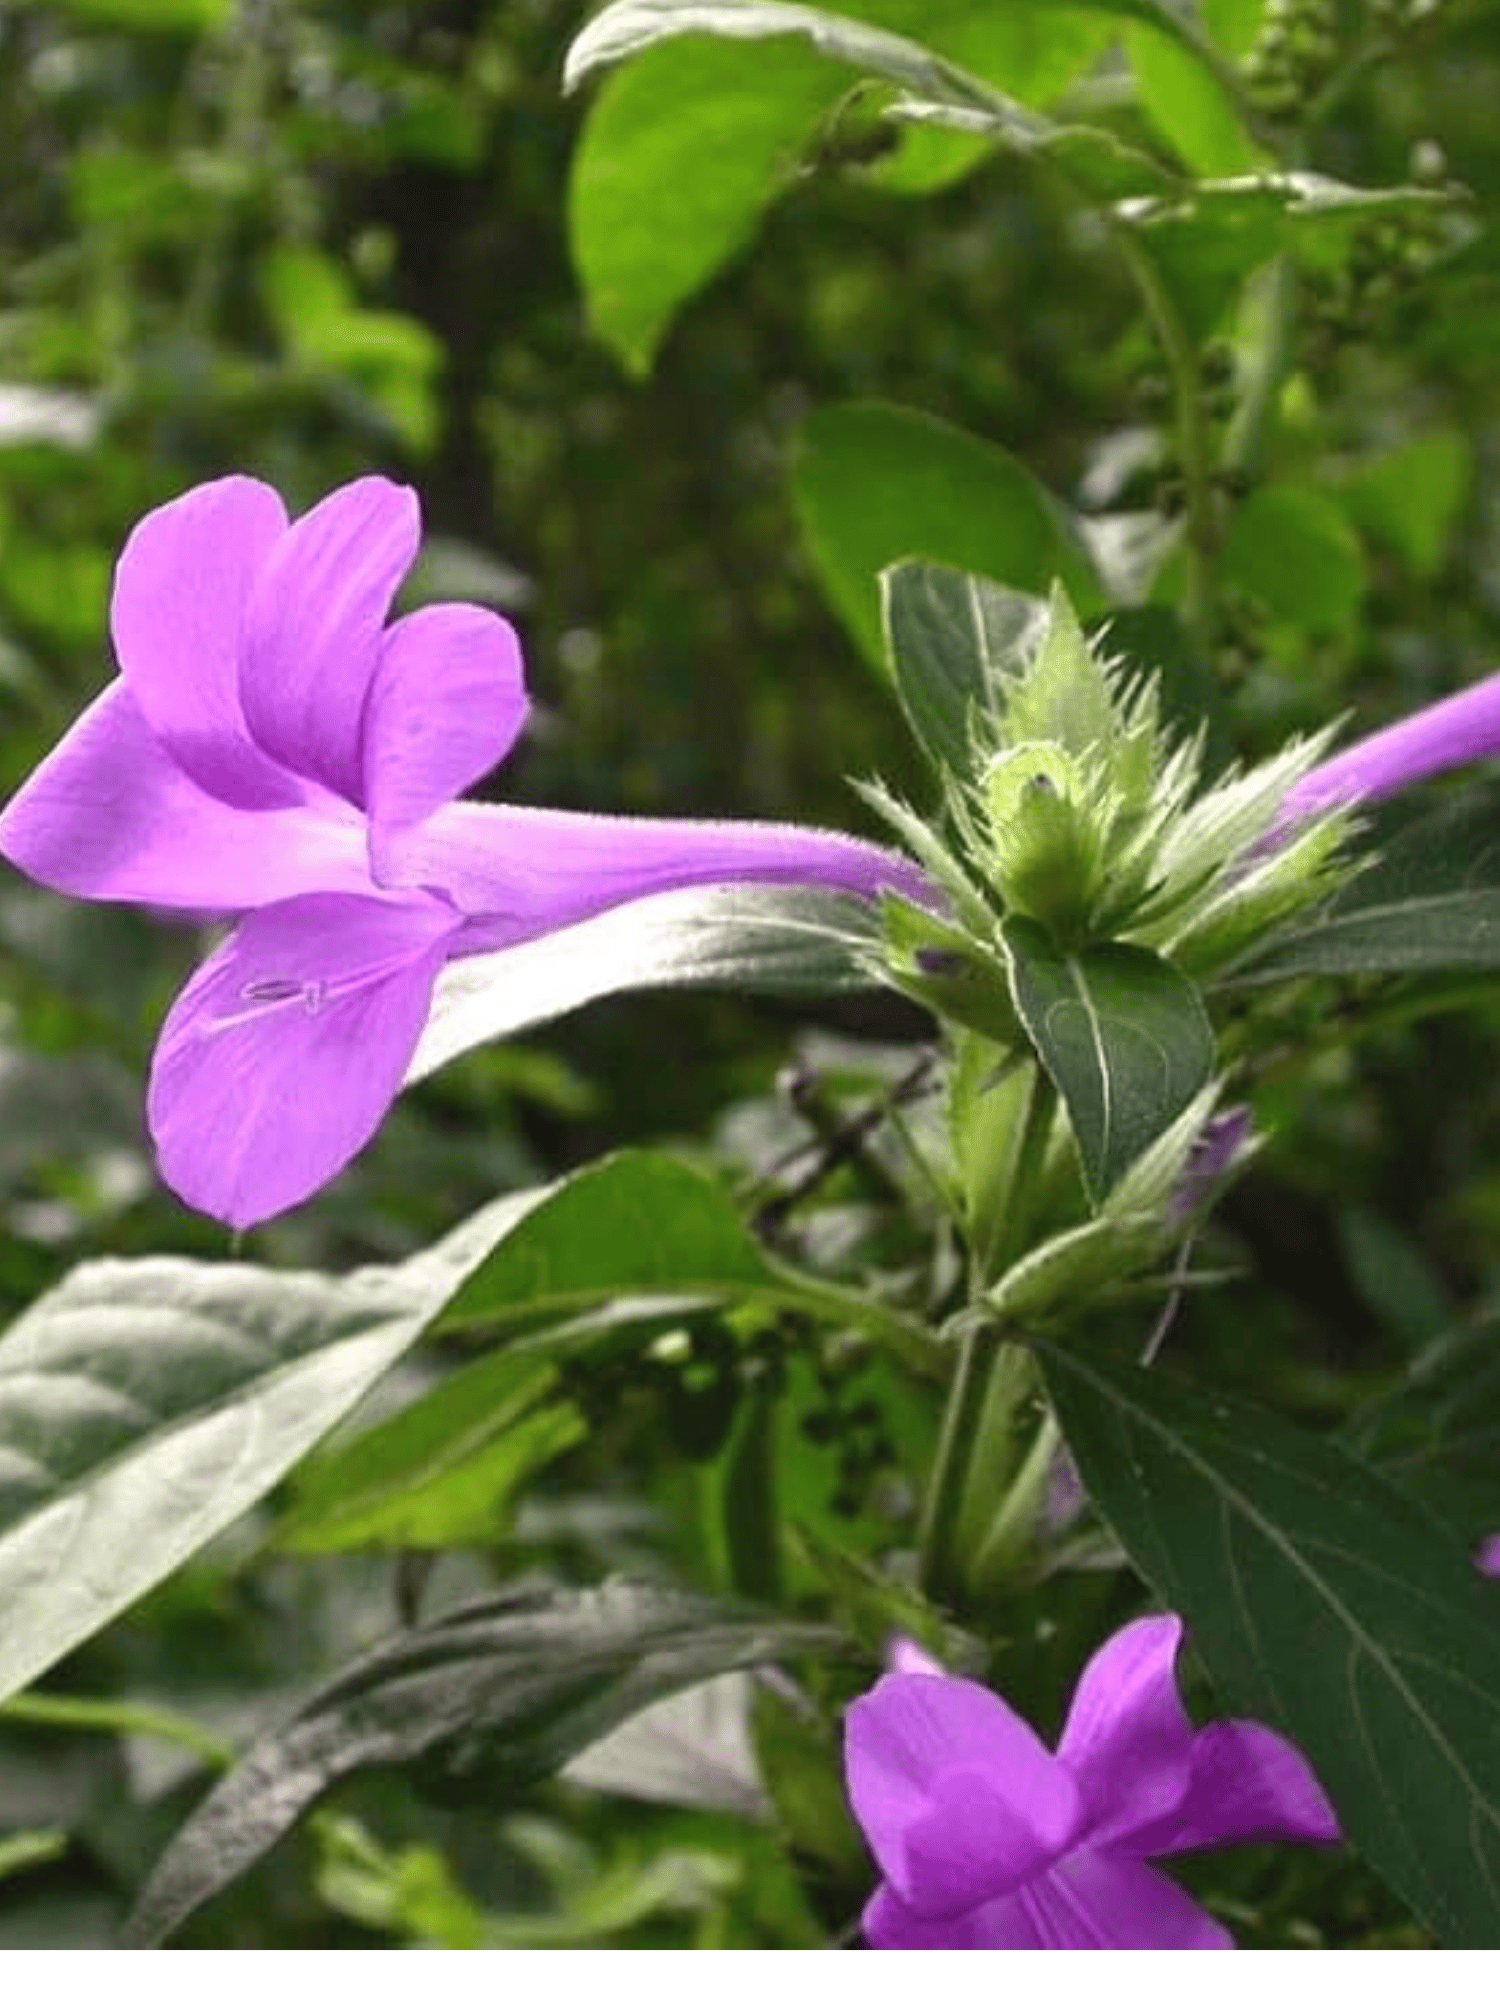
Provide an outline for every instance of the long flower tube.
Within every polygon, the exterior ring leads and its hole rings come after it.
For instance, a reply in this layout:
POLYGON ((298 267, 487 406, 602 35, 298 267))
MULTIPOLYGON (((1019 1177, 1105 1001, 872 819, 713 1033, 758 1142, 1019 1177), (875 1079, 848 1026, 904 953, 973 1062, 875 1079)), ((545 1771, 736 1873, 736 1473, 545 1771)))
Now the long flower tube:
POLYGON ((1281 823, 1285 828, 1321 812, 1375 801, 1461 765, 1500 755, 1500 674, 1494 674, 1354 743, 1318 764, 1291 791, 1282 808, 1281 823))
POLYGON ((0 852, 34 880, 72 896, 234 918, 234 929, 177 996, 156 1046, 147 1113, 162 1176, 186 1203, 239 1228, 301 1203, 333 1178, 372 1137, 400 1087, 445 962, 522 942, 669 888, 725 883, 814 885, 871 897, 885 888, 931 902, 928 881, 904 856, 838 833, 783 824, 634 819, 455 801, 513 748, 529 714, 519 642, 507 621, 476 605, 438 604, 388 622, 392 598, 418 552, 421 522, 416 494, 379 476, 337 489, 294 521, 270 485, 238 475, 201 485, 147 515, 130 535, 116 570, 110 623, 119 672, 0 814, 0 852))

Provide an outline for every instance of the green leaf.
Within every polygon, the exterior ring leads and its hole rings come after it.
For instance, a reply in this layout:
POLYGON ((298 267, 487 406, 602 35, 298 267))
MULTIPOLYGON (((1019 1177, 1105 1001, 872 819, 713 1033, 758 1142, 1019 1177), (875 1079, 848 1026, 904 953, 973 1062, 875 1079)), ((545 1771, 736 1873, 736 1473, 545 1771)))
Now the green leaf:
POLYGON ((588 116, 572 163, 569 198, 570 245, 592 327, 632 374, 645 375, 674 313, 750 240, 760 216, 789 183, 844 86, 836 73, 801 42, 785 41, 759 50, 753 63, 733 44, 697 38, 657 47, 608 80, 588 116))
POLYGON ((0 1595, 10 1610, 0 1634, 0 1700, 22 1688, 174 1570, 261 1497, 331 1429, 418 1338, 477 1263, 549 1190, 495 1202, 434 1247, 398 1266, 367 1268, 338 1278, 165 1257, 84 1263, 15 1322, 0 1344, 0 1595))
POLYGON ((989 578, 1018 591, 1044 596, 1060 575, 1074 598, 1092 606, 1099 592, 1069 512, 1010 453, 937 419, 893 404, 873 402, 830 406, 816 412, 801 431, 793 479, 794 505, 824 589, 851 634, 873 662, 883 663, 879 573, 906 557, 923 557, 989 578))
POLYGON ((1305 170, 1240 174, 1183 187, 1165 196, 1122 201, 1115 211, 1119 220, 1138 232, 1193 339, 1202 340, 1215 331, 1251 273, 1280 253, 1287 253, 1312 270, 1335 274, 1347 263, 1365 226, 1382 217, 1449 215, 1457 228, 1463 201, 1451 192, 1406 184, 1369 190, 1305 170))
POLYGON ((981 107, 948 98, 903 97, 887 113, 893 120, 919 127, 934 127, 987 139, 993 145, 1024 158, 1044 161, 1073 183, 1076 191, 1102 204, 1182 197, 1187 188, 1179 175, 1103 127, 1074 123, 1060 124, 994 92, 991 104, 981 107))
POLYGON ((1495 1532, 1500 1519, 1500 1345, 1491 1326, 1479 1332, 1452 1334, 1431 1343, 1414 1361, 1400 1386, 1352 1418, 1341 1440, 1393 1483, 1475 1543, 1495 1532))
POLYGON ((1345 1834, 1451 1949, 1500 1946, 1500 1591, 1474 1571, 1467 1549, 1418 1507, 1339 1448, 1252 1409, 1144 1370, 1063 1348, 1038 1350, 1056 1409, 1089 1491, 1138 1567, 1187 1622, 1195 1645, 1228 1702, 1281 1728, 1306 1752, 1334 1799, 1345 1834))
MULTIPOLYGON (((779 0, 615 0, 588 23, 567 52, 563 87, 571 91, 590 73, 681 35, 713 35, 734 40, 755 40, 791 34, 806 36, 821 54, 926 96, 983 104, 991 98, 982 80, 920 43, 850 15, 779 0)), ((1165 0, 1104 0, 1093 10, 1112 17, 1146 21, 1211 63, 1214 53, 1193 22, 1165 0)), ((874 3, 855 12, 896 19, 929 32, 922 10, 874 3)), ((1031 10, 1043 22, 1057 9, 1054 0, 1039 0, 1031 10)))
MULTIPOLYGON (((763 1253, 725 1190, 701 1172, 662 1153, 625 1152, 584 1168, 551 1191, 452 1295, 440 1323, 443 1328, 477 1327, 517 1333, 603 1314, 605 1328, 626 1308, 669 1299, 675 1305, 751 1302, 799 1308, 893 1341, 919 1361, 926 1352, 915 1326, 889 1311, 868 1293, 816 1280, 763 1253)), ((576 1334, 565 1327, 537 1351, 565 1350, 595 1336, 588 1321, 576 1334)))
POLYGON ((1358 540, 1337 503, 1314 487, 1271 483, 1255 490, 1235 511, 1223 552, 1220 572, 1222 583, 1253 596, 1273 620, 1311 634, 1343 634, 1355 621, 1365 586, 1365 564, 1358 540))
POLYGON ((288 1721, 258 1742, 194 1812, 162 1857, 127 1925, 126 1942, 138 1946, 159 1943, 199 1906, 251 1867, 335 1781, 363 1769, 405 1766, 427 1787, 459 1798, 511 1799, 640 1709, 680 1688, 794 1653, 835 1648, 842 1642, 826 1628, 767 1620, 763 1615, 652 1586, 615 1583, 596 1590, 524 1590, 475 1604, 379 1646, 327 1682, 288 1721))
POLYGON ((1212 1077, 1215 1053, 1212 1030, 1197 990, 1165 960, 1142 947, 1110 942, 1066 952, 1057 947, 1038 923, 1013 917, 1003 925, 1016 1009, 1069 1113, 1086 1186, 1096 1206, 1142 1152, 1171 1127, 1212 1077))
POLYGON ((63 11, 85 21, 135 31, 184 31, 214 29, 226 22, 232 13, 234 0, 63 0, 63 11))
POLYGON ((878 910, 869 901, 831 891, 736 885, 675 890, 631 902, 581 923, 505 950, 454 962, 439 977, 429 1019, 406 1076, 409 1085, 477 1046, 512 1035, 611 994, 651 988, 706 986, 775 993, 825 993, 860 989, 872 983, 860 954, 879 933, 878 910))
POLYGON ((1357 525, 1400 555, 1419 577, 1436 575, 1445 560, 1457 521, 1470 492, 1474 473, 1474 447, 1468 435, 1455 429, 1433 429, 1410 439, 1363 467, 1337 491, 1340 501, 1357 525))
POLYGON ((681 35, 712 35, 736 41, 794 35, 805 36, 820 54, 921 94, 958 103, 986 104, 993 96, 984 84, 919 43, 847 16, 776 0, 615 0, 588 23, 568 50, 564 67, 564 89, 571 91, 590 73, 681 35))
POLYGON ((963 777, 972 767, 970 715, 996 714, 1003 675, 1021 675, 1038 646, 1047 609, 1038 598, 1000 587, 987 579, 936 563, 908 559, 882 571, 879 579, 887 657, 902 706, 916 738, 939 770, 963 777))
POLYGON ((1395 974, 1450 970, 1487 970, 1500 966, 1500 815, 1492 798, 1468 797, 1424 815, 1392 841, 1383 857, 1330 902, 1318 922, 1282 938, 1233 973, 1234 983, 1253 983, 1307 974, 1395 974))
MULTIPOLYGON (((681 24, 634 44, 635 59, 607 81, 586 120, 573 163, 569 202, 570 242, 593 328, 632 373, 645 373, 674 314, 749 242, 764 211, 797 180, 818 169, 860 125, 894 150, 868 170, 874 183, 901 193, 928 192, 966 173, 990 148, 986 138, 910 129, 902 136, 883 119, 884 102, 853 104, 850 80, 777 17, 776 36, 748 59, 737 41, 681 24)), ((1031 101, 1045 99, 1096 59, 1110 30, 1106 15, 1053 7, 977 12, 967 0, 864 0, 844 26, 853 38, 874 35, 877 56, 889 56, 882 30, 917 30, 937 60, 949 58, 1031 101)), ((873 65, 854 61, 854 71, 870 74, 873 65)))
POLYGON ((1226 176, 1248 171, 1258 163, 1258 151, 1248 135, 1235 100, 1219 77, 1159 26, 1131 26, 1124 38, 1142 103, 1149 117, 1187 166, 1202 176, 1226 176))
POLYGON ((499 1540, 512 1494, 529 1475, 583 1439, 588 1429, 576 1407, 558 1397, 557 1369, 530 1355, 502 1350, 457 1371, 389 1419, 319 1457, 297 1478, 294 1504, 277 1525, 276 1543, 298 1554, 319 1554, 361 1547, 433 1549, 499 1540))

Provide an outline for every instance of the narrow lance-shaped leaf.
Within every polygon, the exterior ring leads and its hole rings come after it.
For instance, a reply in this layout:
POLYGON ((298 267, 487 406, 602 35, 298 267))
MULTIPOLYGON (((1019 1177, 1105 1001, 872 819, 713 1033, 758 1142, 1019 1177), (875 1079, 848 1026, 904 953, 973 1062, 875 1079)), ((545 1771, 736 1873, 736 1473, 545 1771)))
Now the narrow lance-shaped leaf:
POLYGON ((1197 989, 1163 958, 1140 947, 1118 943, 1089 944, 1069 953, 1058 948, 1039 924, 1014 917, 1004 924, 1015 1007, 1068 1111, 1087 1189, 1097 1205, 1134 1160, 1172 1125, 1212 1077, 1215 1051, 1212 1030, 1197 989))
POLYGON ((523 1590, 471 1606, 381 1645, 327 1682, 293 1717, 255 1745, 197 1809, 163 1856, 130 1921, 126 1939, 137 1945, 157 1944, 200 1905, 252 1866, 336 1780, 363 1769, 405 1765, 428 1787, 450 1798, 501 1804, 659 1697, 729 1672, 842 1643, 835 1633, 650 1586, 611 1584, 597 1590, 523 1590))
POLYGON ((1452 1949, 1500 1947, 1500 1589, 1476 1573, 1465 1545, 1399 1492, 1337 1447, 1254 1410, 1150 1372, 1060 1346, 1039 1349, 1049 1389, 1086 1486, 1138 1567, 1188 1623, 1196 1646, 1229 1705, 1259 1714, 1300 1744, 1328 1787, 1346 1835, 1452 1949))

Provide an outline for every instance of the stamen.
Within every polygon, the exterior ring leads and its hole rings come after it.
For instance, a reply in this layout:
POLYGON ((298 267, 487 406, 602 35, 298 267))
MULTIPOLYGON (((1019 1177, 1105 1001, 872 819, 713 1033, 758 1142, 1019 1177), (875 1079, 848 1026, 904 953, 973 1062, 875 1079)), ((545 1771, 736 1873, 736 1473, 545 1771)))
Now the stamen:
POLYGON ((329 998, 328 982, 322 979, 305 981, 279 975, 248 980, 240 987, 239 996, 246 1004, 244 1008, 215 1016, 203 1025, 201 1032, 212 1036, 255 1021, 266 1013, 300 1003, 304 1012, 310 1016, 319 1014, 329 998))

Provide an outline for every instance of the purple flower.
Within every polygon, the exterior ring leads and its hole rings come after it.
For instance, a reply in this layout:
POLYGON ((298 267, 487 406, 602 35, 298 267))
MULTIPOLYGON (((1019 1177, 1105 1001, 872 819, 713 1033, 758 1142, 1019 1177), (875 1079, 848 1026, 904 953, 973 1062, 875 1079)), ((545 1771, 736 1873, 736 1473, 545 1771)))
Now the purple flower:
POLYGON ((1282 827, 1335 808, 1374 801, 1450 769, 1500 754, 1500 674, 1495 674, 1365 738, 1317 765, 1292 789, 1281 810, 1282 827))
POLYGON ((976 1682, 924 1673, 889 1673, 851 1706, 846 1720, 845 1759, 850 1801, 885 1877, 862 1917, 866 1939, 875 1949, 1224 1949, 1235 1941, 1173 1881, 1147 1864, 1153 1858, 1238 1840, 1337 1841, 1339 1830, 1331 1807, 1302 1755, 1286 1739, 1254 1722, 1218 1722, 1196 1730, 1183 1710, 1173 1675, 1183 1627, 1174 1615, 1139 1618, 1110 1639, 1085 1667, 1055 1755, 1002 1699, 976 1682))
POLYGON ((1476 1565, 1483 1574, 1490 1577, 1500 1578, 1500 1534, 1493 1534, 1485 1539, 1475 1552, 1474 1558, 1476 1565))
POLYGON ((528 716, 520 649, 510 625, 487 609, 439 603, 387 624, 390 601, 418 551, 420 515, 413 491, 372 476, 340 488, 292 523, 272 487, 236 476, 198 487, 146 516, 130 535, 116 571, 110 623, 120 671, 0 815, 0 852, 37 881, 74 896, 239 919, 170 1009, 154 1058, 147 1113, 163 1176, 185 1201, 237 1227, 254 1224, 304 1199, 333 1177, 373 1135, 401 1084, 445 961, 518 943, 661 890, 722 882, 807 884, 871 895, 886 887, 931 901, 925 878, 904 858, 840 834, 772 824, 636 820, 453 801, 511 750, 528 716))

